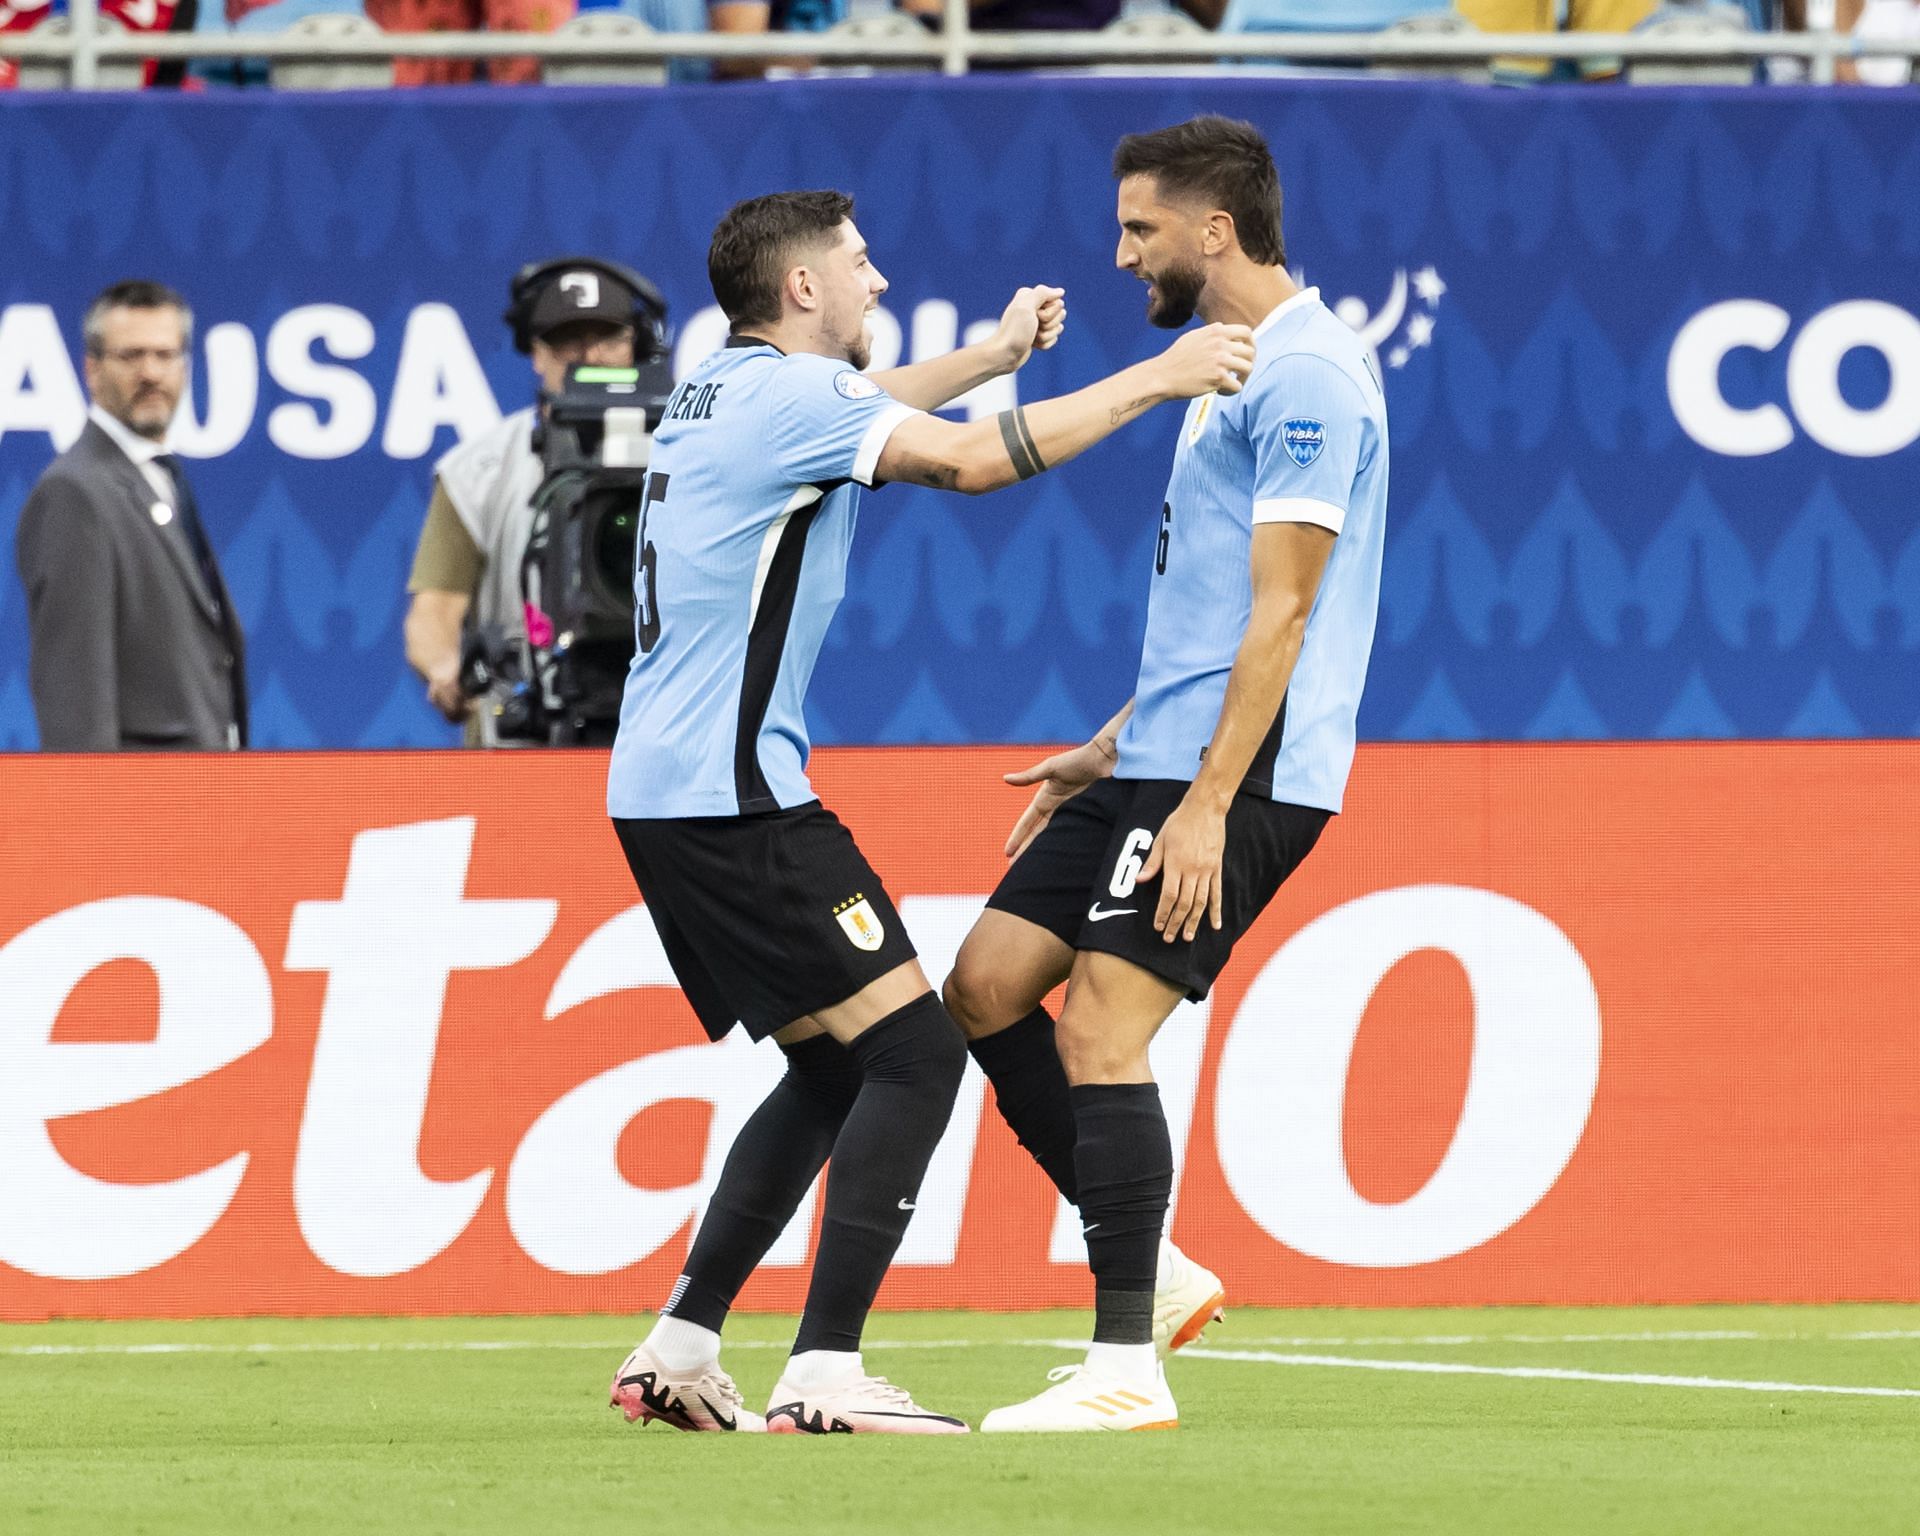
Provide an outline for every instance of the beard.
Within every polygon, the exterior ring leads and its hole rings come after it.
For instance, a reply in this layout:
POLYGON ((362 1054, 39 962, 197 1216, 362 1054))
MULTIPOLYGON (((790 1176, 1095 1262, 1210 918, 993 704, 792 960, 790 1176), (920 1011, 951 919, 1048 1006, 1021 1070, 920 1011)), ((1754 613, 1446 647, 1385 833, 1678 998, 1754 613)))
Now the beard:
POLYGON ((847 361, 857 370, 865 372, 871 362, 871 339, 869 330, 863 314, 857 337, 847 345, 847 361))
POLYGON ((140 436, 155 439, 163 437, 173 418, 179 397, 169 395, 165 391, 149 390, 127 399, 123 410, 113 412, 127 427, 140 436))
POLYGON ((1169 266, 1152 278, 1152 292, 1149 299, 1147 318, 1156 328, 1179 329, 1187 325, 1194 316, 1204 285, 1204 275, 1198 264, 1175 265, 1169 266))

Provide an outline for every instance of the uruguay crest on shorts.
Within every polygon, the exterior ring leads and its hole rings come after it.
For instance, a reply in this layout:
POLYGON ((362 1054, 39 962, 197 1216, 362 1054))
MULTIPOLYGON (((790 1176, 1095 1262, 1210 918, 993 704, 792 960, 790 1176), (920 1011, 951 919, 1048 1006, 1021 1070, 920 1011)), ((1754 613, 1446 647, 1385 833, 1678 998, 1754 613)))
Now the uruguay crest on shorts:
POLYGON ((1320 454, 1325 444, 1326 430, 1323 421, 1307 418, 1286 419, 1282 424, 1282 436, 1285 449, 1301 468, 1309 467, 1320 454))
POLYGON ((879 950, 885 939, 884 927, 868 900, 859 892, 853 897, 835 907, 834 914, 844 933, 857 948, 869 952, 879 950))

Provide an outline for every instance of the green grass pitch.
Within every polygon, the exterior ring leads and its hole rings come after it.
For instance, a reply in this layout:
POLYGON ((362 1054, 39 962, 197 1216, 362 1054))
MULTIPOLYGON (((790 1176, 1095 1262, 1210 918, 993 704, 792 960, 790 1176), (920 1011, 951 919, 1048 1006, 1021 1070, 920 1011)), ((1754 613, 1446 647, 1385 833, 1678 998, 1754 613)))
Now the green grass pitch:
MULTIPOLYGON (((1600 1310, 1239 1311, 1169 1368, 1183 1420, 1177 1433, 1050 1438, 706 1437, 628 1425, 606 1405, 606 1382, 640 1324, 611 1318, 199 1322, 0 1327, 0 1529, 6 1536, 273 1533, 573 1533, 1030 1533, 1609 1533, 1902 1533, 1920 1531, 1920 1306, 1600 1310)), ((879 1315, 869 1328, 868 1367, 908 1386, 923 1403, 970 1418, 1038 1390, 1068 1352, 1043 1341, 1084 1336, 1084 1313, 879 1315)), ((792 1328, 790 1318, 739 1316, 729 1328, 728 1362, 754 1407, 771 1388, 792 1328)))

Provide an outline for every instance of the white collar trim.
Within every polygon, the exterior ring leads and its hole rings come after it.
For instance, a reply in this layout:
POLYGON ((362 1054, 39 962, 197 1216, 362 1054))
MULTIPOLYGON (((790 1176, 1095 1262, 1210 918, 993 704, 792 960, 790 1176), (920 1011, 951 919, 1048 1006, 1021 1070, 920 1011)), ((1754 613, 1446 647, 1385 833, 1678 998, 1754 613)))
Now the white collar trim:
POLYGON ((137 467, 145 466, 169 451, 165 441, 155 441, 134 432, 95 402, 90 406, 88 414, 90 420, 102 429, 137 467))
POLYGON ((1288 313, 1319 301, 1320 292, 1317 285, 1300 290, 1273 309, 1253 329, 1253 336, 1256 341, 1288 313))

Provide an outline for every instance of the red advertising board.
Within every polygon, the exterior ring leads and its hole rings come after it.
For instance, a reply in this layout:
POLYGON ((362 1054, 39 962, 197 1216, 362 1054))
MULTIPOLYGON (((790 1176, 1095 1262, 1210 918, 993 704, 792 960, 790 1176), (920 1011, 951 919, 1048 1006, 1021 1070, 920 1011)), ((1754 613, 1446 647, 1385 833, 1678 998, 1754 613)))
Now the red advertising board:
MULTIPOLYGON (((1920 744, 1363 747, 1344 814, 1244 942, 1207 1003, 1179 1010, 1154 1048, 1179 1158, 1174 1233, 1247 1303, 1392 1304, 1920 1298, 1920 835, 1911 808, 1920 744)), ((735 1039, 708 1046, 675 988, 602 812, 603 755, 521 753, 0 759, 0 1318, 646 1310, 666 1293, 729 1137, 777 1072, 776 1052, 735 1039)), ((874 749, 819 753, 814 781, 883 873, 936 981, 997 877, 1000 843, 1023 797, 998 781, 1029 749, 874 749)), ((882 1305, 1016 1307, 1085 1303, 1090 1292, 1072 1224, 970 1074, 882 1305)), ((742 1302, 796 1308, 804 1291, 813 1206, 808 1206, 742 1302)))

